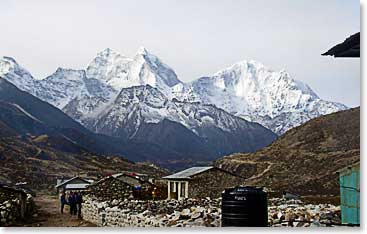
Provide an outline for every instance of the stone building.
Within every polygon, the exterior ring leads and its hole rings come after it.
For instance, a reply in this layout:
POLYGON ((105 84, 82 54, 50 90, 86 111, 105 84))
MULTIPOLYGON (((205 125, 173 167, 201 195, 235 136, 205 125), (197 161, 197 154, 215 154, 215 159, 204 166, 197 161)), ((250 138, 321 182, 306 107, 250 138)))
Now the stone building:
POLYGON ((143 177, 138 174, 134 173, 120 173, 118 174, 114 174, 113 177, 130 185, 132 189, 133 197, 136 199, 150 199, 151 197, 151 193, 154 188, 154 184, 150 182, 143 179, 143 177))
POLYGON ((88 190, 88 194, 91 195, 97 199, 97 200, 104 201, 120 200, 129 199, 133 198, 133 189, 131 185, 119 179, 114 176, 107 176, 96 182, 92 184, 87 186, 88 190))
POLYGON ((135 187, 143 187, 141 188, 149 187, 153 185, 152 183, 143 179, 139 174, 131 173, 120 173, 112 175, 113 177, 125 182, 135 187))
POLYGON ((221 196, 221 192, 226 188, 235 186, 243 184, 244 178, 236 175, 232 173, 216 167, 192 167, 180 172, 164 177, 162 178, 168 181, 168 199, 196 198, 204 198, 206 197, 217 198, 221 196))
POLYGON ((151 199, 152 192, 155 186, 150 182, 145 180, 136 173, 124 172, 105 177, 98 181, 92 184, 87 186, 88 190, 88 193, 100 200, 111 200, 115 199, 119 200, 124 199, 140 199, 144 200, 147 199, 151 199))

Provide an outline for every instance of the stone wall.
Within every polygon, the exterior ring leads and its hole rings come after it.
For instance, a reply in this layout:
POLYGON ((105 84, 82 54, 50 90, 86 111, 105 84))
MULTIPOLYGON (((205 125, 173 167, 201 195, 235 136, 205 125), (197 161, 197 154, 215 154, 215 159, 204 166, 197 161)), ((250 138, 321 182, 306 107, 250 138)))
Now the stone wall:
POLYGON ((0 204, 6 201, 10 200, 15 199, 17 198, 17 194, 8 190, 5 190, 0 188, 0 204))
POLYGON ((205 199, 197 200, 195 199, 173 200, 147 201, 143 200, 127 200, 122 201, 114 200, 111 202, 100 202, 88 196, 84 200, 82 212, 83 219, 93 223, 99 226, 126 227, 192 227, 196 226, 219 227, 220 225, 220 216, 221 210, 219 207, 220 201, 219 199, 211 200, 205 199))
POLYGON ((232 187, 240 185, 244 182, 244 179, 231 174, 222 170, 215 168, 204 172, 194 176, 189 182, 189 197, 196 198, 200 198, 209 197, 213 198, 220 197, 222 192, 225 188, 232 187))
MULTIPOLYGON (((17 197, 17 193, 16 193, 5 191, 0 190, 0 227, 4 227, 13 225, 15 223, 20 220, 21 216, 21 204, 19 198, 17 197)), ((26 205, 26 216, 32 215, 34 210, 35 206, 32 196, 28 194, 27 196, 26 205)))
MULTIPOLYGON (((98 201, 92 197, 86 196, 84 200, 82 211, 83 219, 93 223, 99 226, 124 227, 221 227, 221 199, 193 199, 152 201, 130 200, 114 200, 110 202, 104 201, 98 201)), ((269 200, 268 209, 268 216, 269 226, 284 226, 307 227, 333 226, 340 223, 340 207, 327 204, 320 204, 316 205, 308 204, 304 204, 298 200, 290 200, 275 198, 269 200)))

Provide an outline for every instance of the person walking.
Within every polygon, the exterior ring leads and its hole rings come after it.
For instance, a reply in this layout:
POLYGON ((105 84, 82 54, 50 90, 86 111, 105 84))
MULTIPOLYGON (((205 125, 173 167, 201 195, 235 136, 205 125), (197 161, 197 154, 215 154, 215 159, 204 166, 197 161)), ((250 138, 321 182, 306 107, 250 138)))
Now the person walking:
POLYGON ((77 212, 78 218, 81 219, 81 212, 83 199, 82 198, 82 194, 80 193, 76 193, 76 198, 77 212))
POLYGON ((63 212, 65 204, 67 204, 65 192, 63 191, 60 197, 61 212, 62 215, 63 213, 63 212))
POLYGON ((73 215, 77 215, 77 194, 75 191, 73 194, 74 200, 73 215))
POLYGON ((76 213, 76 207, 75 194, 72 192, 71 191, 68 198, 68 202, 70 207, 70 215, 75 215, 76 213))

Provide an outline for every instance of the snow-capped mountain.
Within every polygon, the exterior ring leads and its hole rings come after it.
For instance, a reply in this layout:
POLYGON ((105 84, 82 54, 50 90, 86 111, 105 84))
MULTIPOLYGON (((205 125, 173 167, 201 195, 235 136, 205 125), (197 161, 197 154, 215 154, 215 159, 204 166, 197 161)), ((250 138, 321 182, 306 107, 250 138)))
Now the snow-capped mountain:
MULTIPOLYGON (((40 82, 46 92, 42 95, 38 95, 41 99, 45 100, 50 103, 61 109, 62 109, 66 106, 76 98, 98 98, 102 101, 110 99, 113 94, 118 92, 116 90, 102 82, 97 79, 91 78, 87 78, 84 70, 74 70, 70 69, 58 68, 56 72, 42 80, 40 82)), ((82 111, 86 113, 89 111, 88 110, 82 111)))
MULTIPOLYGON (((106 49, 97 54, 85 70, 77 70, 59 69, 52 75, 40 81, 35 80, 29 73, 18 65, 13 59, 6 57, 0 58, 0 74, 6 75, 7 79, 18 87, 56 106, 81 123, 86 124, 94 123, 96 118, 116 105, 116 98, 122 89, 144 85, 149 85, 157 89, 169 100, 177 99, 183 102, 200 102, 204 104, 212 104, 232 114, 253 122, 257 122, 265 126, 278 134, 282 134, 287 130, 318 116, 348 108, 342 104, 321 100, 313 90, 302 82, 292 79, 288 73, 284 71, 277 72, 271 70, 260 63, 253 61, 243 61, 235 64, 210 76, 200 78, 190 83, 181 82, 174 71, 157 57, 142 47, 133 58, 129 58, 110 49, 106 49)), ((161 113, 153 112, 153 116, 161 113)), ((173 114, 166 112, 167 116, 173 114)))
POLYGON ((167 119, 179 123, 192 130, 200 136, 206 137, 200 133, 200 128, 204 126, 215 127, 228 132, 234 131, 243 126, 248 126, 252 124, 240 118, 236 118, 224 111, 215 107, 214 105, 210 105, 198 103, 182 102, 175 100, 170 100, 161 92, 156 88, 147 85, 145 86, 136 86, 129 88, 123 89, 112 104, 96 117, 94 126, 89 127, 94 128, 96 132, 102 131, 110 135, 115 135, 127 122, 132 121, 136 126, 132 129, 127 129, 129 137, 133 137, 134 133, 141 123, 158 123, 164 119, 167 119), (101 119, 103 119, 107 122, 102 123, 101 119), (132 114, 136 116, 131 120, 132 114))
POLYGON ((317 95, 309 86, 299 81, 292 79, 288 73, 284 71, 277 72, 269 69, 262 64, 254 61, 243 61, 216 73, 212 76, 204 77, 187 84, 179 84, 173 87, 173 92, 176 97, 183 101, 196 101, 204 103, 213 104, 235 115, 251 121, 257 122, 267 127, 277 133, 282 134, 289 129, 299 125, 315 117, 346 109, 347 107, 341 104, 322 100, 317 95))
POLYGON ((107 49, 98 54, 87 68, 87 76, 105 80, 116 89, 148 84, 158 89, 170 99, 174 98, 186 102, 201 102, 207 104, 213 104, 226 111, 247 120, 260 123, 278 134, 282 134, 289 129, 299 125, 315 117, 346 109, 348 108, 342 104, 323 100, 305 83, 292 79, 286 71, 273 71, 256 61, 242 61, 233 65, 210 76, 200 78, 190 83, 181 82, 173 70, 162 62, 158 57, 150 53, 144 48, 140 48, 134 58, 130 59, 111 50, 107 49))
POLYGON ((5 57, 0 57, 0 77, 6 78, 8 81, 12 83, 20 89, 24 91, 30 92, 35 89, 36 90, 40 90, 39 85, 38 83, 29 72, 18 64, 13 58, 4 56, 5 57))
POLYGON ((201 149, 205 146, 207 155, 213 155, 217 156, 233 152, 250 152, 262 148, 275 140, 276 135, 269 130, 258 124, 249 122, 241 118, 232 115, 212 105, 208 105, 197 103, 182 102, 168 99, 163 93, 149 85, 138 86, 122 89, 113 103, 96 117, 84 123, 90 129, 96 132, 112 136, 143 140, 159 145, 164 145, 168 142, 161 142, 161 140, 169 136, 172 145, 176 144, 181 147, 186 142, 195 142, 190 147, 201 149), (187 136, 181 139, 182 134, 187 136), (148 134, 146 131, 147 127, 149 129, 148 134), (150 135, 156 137, 146 137, 150 135))
POLYGON ((180 83, 175 72, 165 64, 156 56, 150 53, 142 46, 132 60, 108 48, 98 54, 88 66, 86 71, 88 77, 95 78, 105 82, 117 90, 121 90, 123 88, 142 85, 150 85, 158 88, 167 95, 170 95, 171 91, 170 92, 171 87, 180 83))
POLYGON ((41 80, 36 80, 12 59, 7 63, 7 67, 11 65, 12 69, 3 69, 2 76, 17 85, 21 89, 61 109, 68 115, 96 133, 103 134, 119 138, 125 150, 123 154, 129 157, 133 160, 137 158, 144 160, 162 161, 167 160, 211 160, 223 155, 238 152, 253 152, 271 143, 277 136, 273 132, 259 124, 250 122, 230 114, 214 105, 180 101, 169 97, 173 95, 172 89, 181 83, 172 69, 165 65, 155 56, 150 54, 145 50, 140 50, 136 56, 131 61, 120 56, 108 49, 102 52, 93 60, 92 64, 102 63, 100 70, 92 68, 97 78, 92 77, 91 65, 87 67, 89 71, 65 69, 60 68, 53 74, 41 80), (126 75, 108 75, 113 71, 121 71, 125 61, 129 61, 126 75), (118 69, 110 64, 117 60, 120 64, 118 69))
POLYGON ((84 70, 75 70, 59 68, 54 74, 40 81, 45 91, 42 95, 36 95, 41 99, 46 101, 54 105, 76 120, 80 122, 85 116, 95 112, 103 107, 116 97, 118 91, 104 82, 94 78, 88 78, 84 70))
POLYGON ((59 68, 51 75, 41 80, 34 79, 30 73, 19 65, 13 58, 8 57, 0 58, 0 75, 4 77, 20 89, 29 93, 55 106, 71 116, 76 120, 80 122, 83 116, 95 111, 103 106, 115 98, 118 93, 118 91, 109 85, 97 79, 87 77, 85 70, 78 70, 59 68))

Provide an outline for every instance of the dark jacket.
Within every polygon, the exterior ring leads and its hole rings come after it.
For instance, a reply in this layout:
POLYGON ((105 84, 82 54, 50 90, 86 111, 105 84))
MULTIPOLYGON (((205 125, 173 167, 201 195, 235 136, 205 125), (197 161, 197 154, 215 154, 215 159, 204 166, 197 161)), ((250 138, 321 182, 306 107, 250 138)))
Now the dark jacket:
POLYGON ((67 203, 65 194, 64 194, 60 196, 60 200, 61 204, 66 204, 67 203))
POLYGON ((76 202, 76 204, 82 204, 83 201, 82 196, 83 195, 77 194, 75 198, 76 202))
POLYGON ((68 203, 71 205, 72 205, 76 204, 75 197, 74 195, 69 195, 68 199, 68 203))

